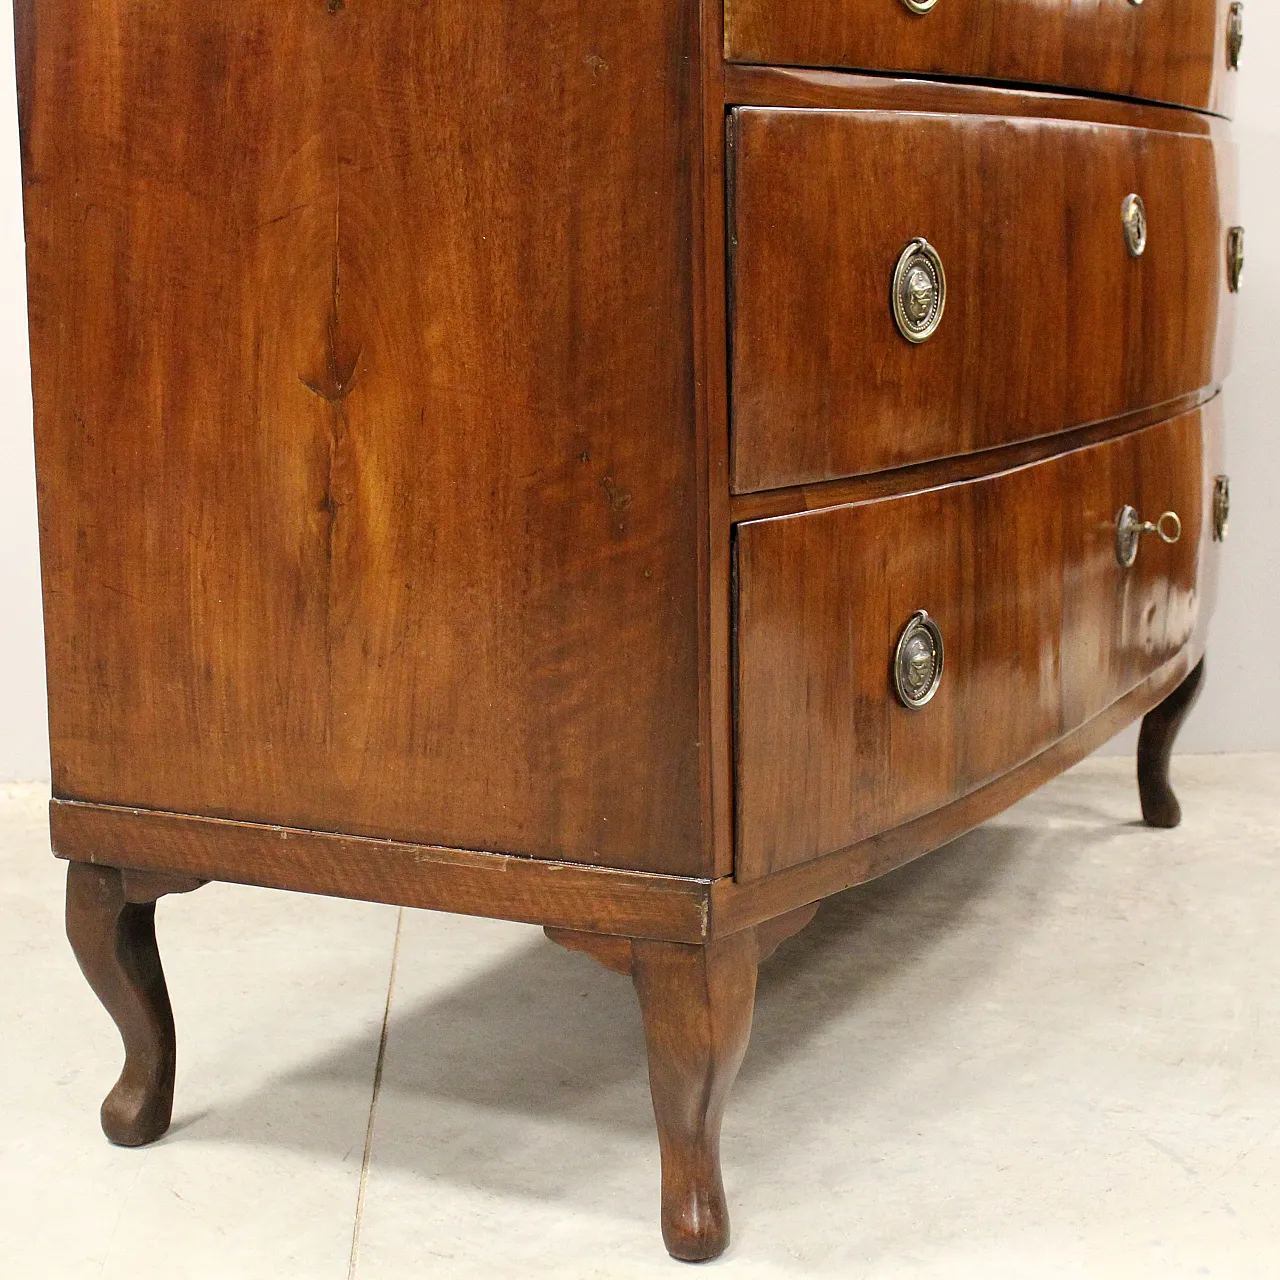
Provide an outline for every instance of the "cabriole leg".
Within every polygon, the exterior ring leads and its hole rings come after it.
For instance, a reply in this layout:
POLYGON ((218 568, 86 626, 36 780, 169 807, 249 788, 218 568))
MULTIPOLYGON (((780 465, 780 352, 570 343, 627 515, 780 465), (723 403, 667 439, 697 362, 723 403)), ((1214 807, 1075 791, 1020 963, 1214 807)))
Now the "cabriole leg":
POLYGON ((669 1253, 683 1261, 705 1261, 722 1254, 729 1241, 729 1221, 721 1174, 719 1144, 724 1108, 746 1049, 752 1023, 758 965, 813 919, 819 905, 815 901, 724 938, 696 945, 638 939, 546 927, 547 936, 564 948, 584 952, 615 972, 631 975, 639 997, 646 1038, 651 1093, 660 1142, 662 1174, 662 1232, 669 1253))
POLYGON ((1174 828, 1181 822, 1181 808, 1169 780, 1171 754, 1177 735, 1195 703, 1202 689, 1205 666, 1203 658, 1177 688, 1143 719, 1138 746, 1137 772, 1142 812, 1147 825, 1160 828, 1174 828))
POLYGON ((67 935, 86 979, 116 1024, 124 1043, 125 1061, 121 1075, 101 1106, 101 1123, 111 1143, 138 1147, 159 1138, 168 1128, 171 1117, 176 1059, 174 1022, 154 932, 155 894, 147 901, 130 901, 125 871, 73 862, 68 864, 66 911, 67 935))
POLYGON ((745 1052, 752 1023, 757 971, 757 945, 753 929, 702 946, 638 940, 632 943, 632 975, 641 1005, 647 1045, 651 1094, 659 1134, 662 1174, 662 1231, 667 1250, 679 1260, 698 1261, 717 1257, 729 1243, 729 1221, 720 1168, 720 1131, 725 1105, 745 1052))

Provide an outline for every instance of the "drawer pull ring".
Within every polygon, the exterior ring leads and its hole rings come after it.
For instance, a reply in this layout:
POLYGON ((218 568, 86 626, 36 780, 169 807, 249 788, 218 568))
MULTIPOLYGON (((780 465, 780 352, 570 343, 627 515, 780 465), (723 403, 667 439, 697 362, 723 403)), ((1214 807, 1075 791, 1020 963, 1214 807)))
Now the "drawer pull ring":
POLYGON ((1244 248, 1245 231, 1242 226, 1231 227, 1228 233, 1228 288, 1233 293, 1239 293, 1245 261, 1244 248))
POLYGON ((1141 536, 1155 534, 1165 543, 1171 545, 1180 541, 1182 534, 1182 522, 1177 513, 1170 511, 1163 512, 1156 522, 1143 521, 1133 506, 1125 505, 1116 517, 1116 557, 1122 567, 1129 568, 1135 563, 1141 536))
POLYGON ((938 0, 903 0, 903 3, 908 10, 914 14, 921 15, 928 14, 935 6, 938 0))
POLYGON ((1229 530, 1230 500, 1230 484, 1228 475, 1217 475, 1214 480, 1213 503, 1213 541, 1226 542, 1229 530))
POLYGON ((915 345, 922 343, 932 336, 941 322, 946 300, 946 278, 941 259, 936 250, 922 237, 909 242, 900 256, 893 275, 891 300, 894 320, 902 336, 915 345))
POLYGON ((1144 202, 1137 193, 1126 196, 1122 204, 1122 219, 1127 247, 1132 257, 1139 258, 1145 251, 1147 240, 1147 221, 1144 202))
POLYGON ((899 700, 909 709, 920 709, 934 697, 941 680, 944 662, 944 646, 941 630, 925 610, 920 610, 913 615, 900 635, 894 656, 893 667, 893 682, 899 700))
POLYGON ((1243 20, 1244 5, 1240 1, 1231 5, 1228 15, 1227 38, 1227 64, 1229 70, 1239 70, 1244 37, 1243 20))

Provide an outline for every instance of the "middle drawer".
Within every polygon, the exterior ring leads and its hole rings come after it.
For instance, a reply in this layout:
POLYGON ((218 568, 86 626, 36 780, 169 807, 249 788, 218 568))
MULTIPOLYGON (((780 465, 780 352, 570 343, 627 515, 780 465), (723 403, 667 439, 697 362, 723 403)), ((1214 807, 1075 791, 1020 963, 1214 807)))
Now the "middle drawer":
MULTIPOLYGON (((1153 407, 1222 380, 1230 364, 1232 297, 1228 281, 1236 196, 1234 147, 1210 134, 1026 117, 738 107, 730 114, 731 382, 732 488, 741 493, 833 479, 999 446, 1153 407), (935 333, 917 344, 901 336, 893 309, 895 267, 915 239, 927 240, 941 263, 946 301, 935 333)), ((906 301, 927 311, 929 279, 906 301)), ((1188 129, 1208 128, 1190 115, 1188 129)))

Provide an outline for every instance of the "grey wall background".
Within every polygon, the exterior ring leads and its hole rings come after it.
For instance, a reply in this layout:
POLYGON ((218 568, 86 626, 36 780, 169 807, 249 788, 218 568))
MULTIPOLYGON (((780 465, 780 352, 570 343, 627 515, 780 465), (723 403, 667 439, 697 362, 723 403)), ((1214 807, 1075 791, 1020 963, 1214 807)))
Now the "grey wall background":
MULTIPOLYGON (((1247 228, 1247 265, 1234 375, 1226 393, 1230 430, 1227 462, 1233 481, 1232 527, 1210 657, 1207 689, 1179 741, 1180 750, 1194 752, 1280 750, 1280 584, 1280 433, 1277 429, 1277 404, 1280 400, 1280 72, 1280 6, 1260 2, 1247 7, 1247 35, 1236 132, 1241 158, 1243 221, 1247 228)), ((0 781, 48 778, 48 765, 25 302, 23 247, 10 2, 0 2, 0 781)), ((1105 750, 1131 751, 1137 731, 1128 731, 1105 750)))

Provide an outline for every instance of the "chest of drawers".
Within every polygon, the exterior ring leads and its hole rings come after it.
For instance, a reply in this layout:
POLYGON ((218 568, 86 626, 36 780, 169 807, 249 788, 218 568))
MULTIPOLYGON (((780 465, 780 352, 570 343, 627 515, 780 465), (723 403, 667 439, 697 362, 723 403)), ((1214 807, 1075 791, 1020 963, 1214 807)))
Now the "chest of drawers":
POLYGON ((53 770, 52 844, 68 864, 67 929, 83 969, 122 1032, 127 1063, 101 1114, 113 1142, 143 1145, 170 1122, 176 1039, 153 930, 156 900, 214 879, 527 921, 633 978, 643 1012, 662 1163, 663 1238, 677 1258, 715 1257, 729 1237, 719 1160, 719 1122, 750 1031, 757 966, 828 897, 941 845, 1014 801, 1144 715, 1138 775, 1144 815, 1159 826, 1179 820, 1167 773, 1172 740, 1198 689, 1228 505, 1221 400, 1244 258, 1228 113, 1244 29, 1241 5, 1207 1, 658 0, 617 10, 585 0, 195 4, 194 0, 16 0, 21 124, 53 770))

